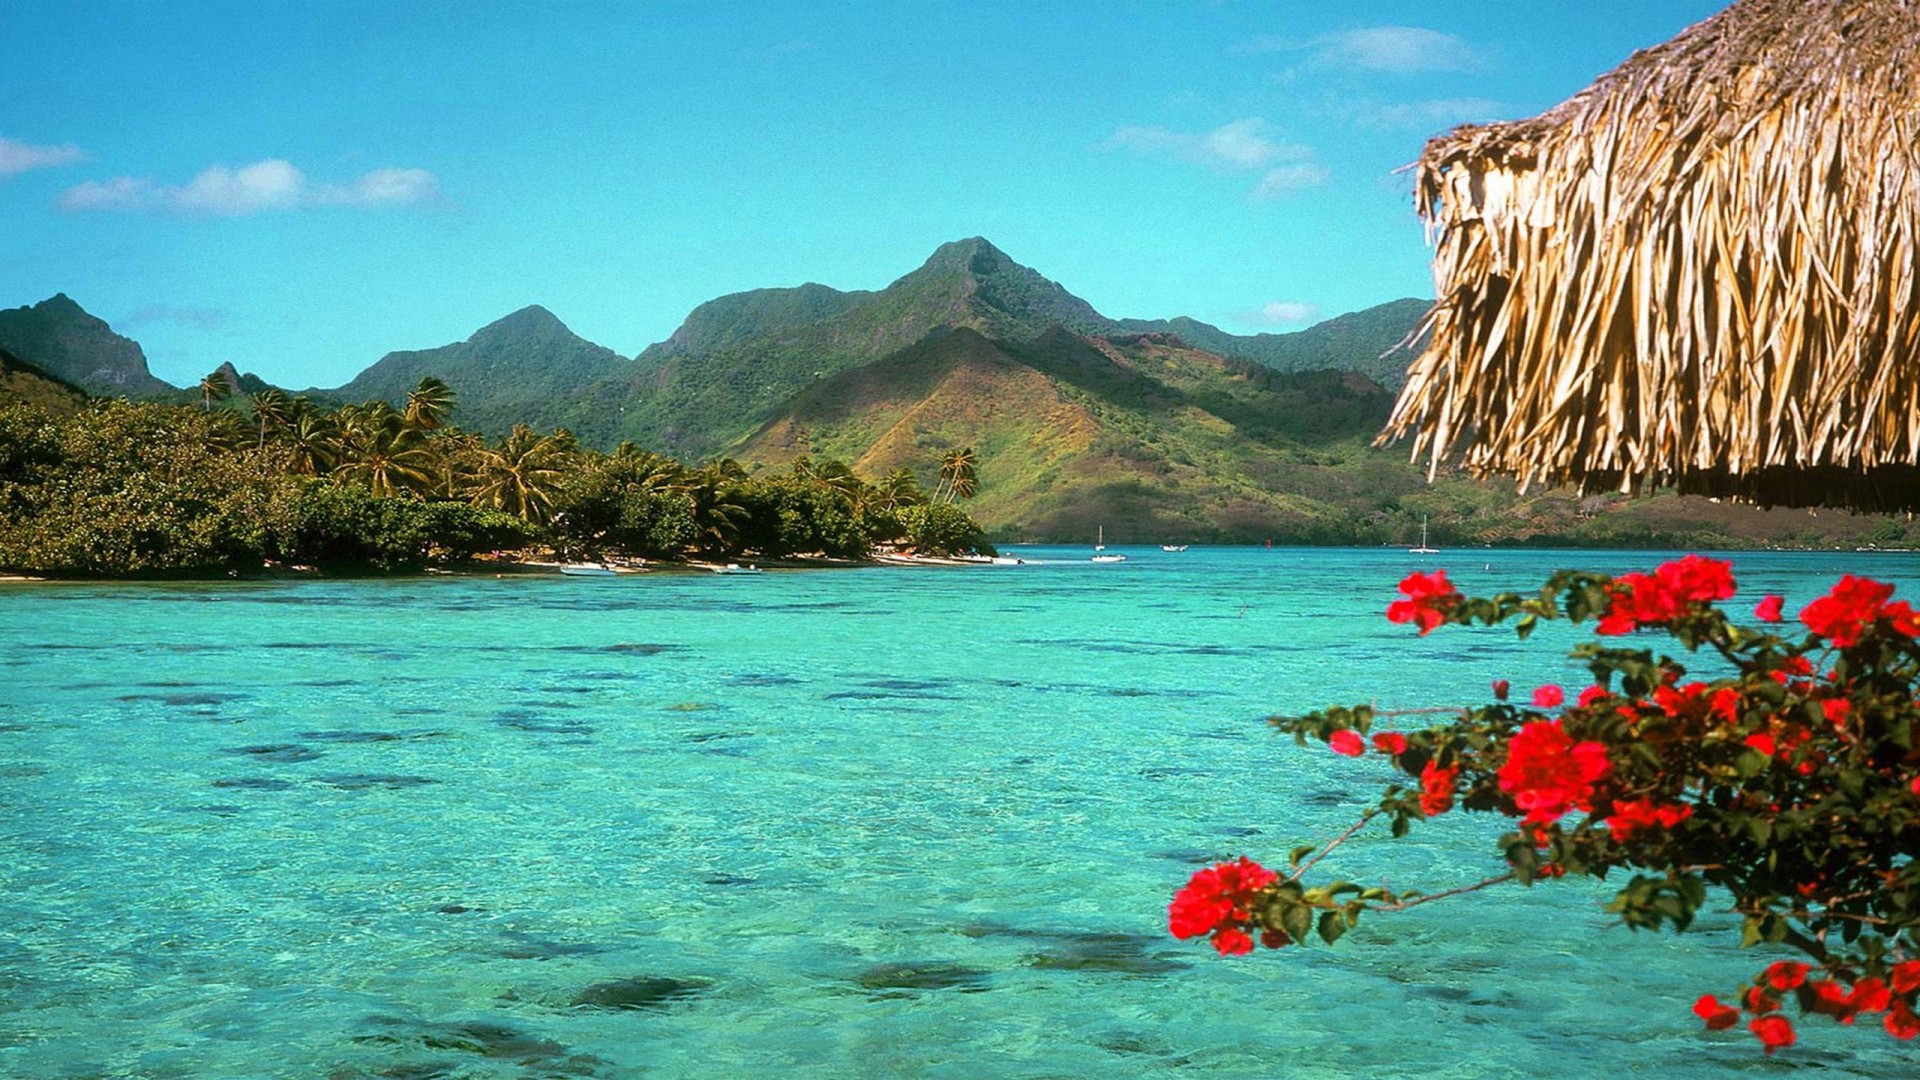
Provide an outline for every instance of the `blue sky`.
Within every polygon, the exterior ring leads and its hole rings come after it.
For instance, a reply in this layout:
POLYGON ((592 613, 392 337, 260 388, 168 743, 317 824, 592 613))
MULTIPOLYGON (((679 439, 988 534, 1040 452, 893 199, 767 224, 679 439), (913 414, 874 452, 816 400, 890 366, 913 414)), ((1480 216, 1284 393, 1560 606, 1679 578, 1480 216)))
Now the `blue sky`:
POLYGON ((1426 247, 1401 174, 1428 137, 1459 122, 1534 115, 1640 49, 1723 7, 1717 0, 1630 0, 1604 5, 1490 1, 1475 4, 1170 2, 764 3, 86 3, 8 0, 0 18, 0 307, 35 302, 61 290, 145 345, 156 375, 185 384, 227 359, 284 386, 337 385, 389 350, 443 345, 524 304, 545 304, 580 334, 629 355, 668 335, 695 304, 727 292, 814 280, 842 288, 880 288, 948 240, 980 234, 1115 317, 1195 316, 1236 331, 1282 330, 1405 295, 1431 295, 1426 247))

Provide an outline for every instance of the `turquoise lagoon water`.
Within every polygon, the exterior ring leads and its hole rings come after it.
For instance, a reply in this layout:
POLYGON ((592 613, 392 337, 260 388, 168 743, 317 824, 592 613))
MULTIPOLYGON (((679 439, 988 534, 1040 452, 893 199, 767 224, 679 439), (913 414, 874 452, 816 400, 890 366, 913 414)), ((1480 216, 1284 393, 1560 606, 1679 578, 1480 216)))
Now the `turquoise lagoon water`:
MULTIPOLYGON (((1015 549, 1039 566, 580 579, 549 577, 7 587, 0 607, 0 1075, 21 1077, 1142 1076, 1707 1076, 1778 1069, 1745 1033, 1705 1034, 1687 1010, 1695 995, 1732 989, 1769 957, 1737 953, 1724 915, 1683 937, 1607 930, 1604 887, 1582 883, 1482 894, 1374 920, 1341 944, 1226 960, 1164 935, 1164 904, 1198 863, 1244 852, 1269 861, 1350 821, 1386 777, 1381 764, 1293 746, 1262 724, 1268 713, 1344 701, 1416 706, 1483 699, 1489 678, 1579 680, 1552 650, 1519 651, 1504 631, 1447 631, 1422 641, 1378 614, 1413 558, 1394 551, 1198 549, 1094 567, 1079 549, 1015 549)), ((1453 818, 1398 841, 1366 835, 1326 869, 1430 890, 1485 875, 1500 823, 1453 818)), ((1784 590, 1795 607, 1848 569, 1920 583, 1920 559, 1850 554, 1736 556, 1745 596, 1784 590)), ((1472 591, 1534 585, 1555 566, 1646 567, 1646 554, 1471 551, 1436 559, 1472 591)), ((1810 1025, 1789 1060, 1841 1076, 1909 1074, 1911 1061, 1879 1032, 1810 1025)))

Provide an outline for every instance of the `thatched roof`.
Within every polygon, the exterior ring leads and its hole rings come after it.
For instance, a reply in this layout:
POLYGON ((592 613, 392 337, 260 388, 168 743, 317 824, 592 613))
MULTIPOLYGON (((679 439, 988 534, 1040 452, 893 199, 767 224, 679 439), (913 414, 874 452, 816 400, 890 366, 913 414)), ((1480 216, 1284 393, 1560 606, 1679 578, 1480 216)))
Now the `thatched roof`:
POLYGON ((1577 96, 1535 119, 1461 128, 1430 143, 1417 166, 1417 198, 1435 241, 1436 305, 1422 329, 1428 335, 1383 438, 1413 435, 1413 455, 1438 462, 1459 453, 1469 470, 1537 482, 1629 489, 1665 484, 1776 503, 1908 508, 1920 501, 1920 145, 1920 7, 1915 0, 1743 0, 1664 45, 1637 53, 1577 96))

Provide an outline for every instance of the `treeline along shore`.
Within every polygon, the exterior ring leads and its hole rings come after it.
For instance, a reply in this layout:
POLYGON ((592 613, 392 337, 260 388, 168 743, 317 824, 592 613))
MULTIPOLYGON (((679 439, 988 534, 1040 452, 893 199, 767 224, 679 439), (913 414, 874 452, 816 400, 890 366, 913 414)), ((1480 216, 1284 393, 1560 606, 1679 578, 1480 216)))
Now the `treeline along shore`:
POLYGON ((392 573, 459 564, 482 553, 507 552, 510 558, 714 560, 808 556, 863 560, 880 550, 947 556, 990 549, 980 528, 957 502, 974 489, 971 452, 950 453, 932 494, 906 469, 869 484, 841 463, 799 460, 784 470, 750 474, 730 459, 690 465, 624 442, 608 454, 585 448, 564 428, 543 433, 521 424, 493 441, 448 423, 454 392, 438 379, 424 378, 399 409, 382 401, 329 409, 272 388, 231 403, 233 386, 216 373, 202 383, 198 406, 95 399, 70 412, 23 403, 0 407, 0 572, 34 576, 84 578, 247 576, 280 564, 337 572, 392 573))

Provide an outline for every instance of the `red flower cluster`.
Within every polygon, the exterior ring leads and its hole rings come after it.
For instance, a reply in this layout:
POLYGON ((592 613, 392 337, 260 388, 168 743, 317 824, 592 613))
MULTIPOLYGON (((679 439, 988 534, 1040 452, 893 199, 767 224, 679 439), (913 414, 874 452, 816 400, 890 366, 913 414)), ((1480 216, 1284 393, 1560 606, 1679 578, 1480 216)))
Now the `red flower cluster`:
POLYGON ((1709 1030, 1722 1030, 1732 1027, 1739 1019, 1740 1011, 1737 1007, 1729 1006, 1719 1002, 1715 996, 1708 994, 1698 999, 1693 1007, 1693 1011, 1702 1018, 1709 1030))
POLYGON ((1556 684, 1546 684, 1534 690, 1531 700, 1533 705, 1540 708, 1553 708, 1558 707, 1564 703, 1565 697, 1563 689, 1556 684))
MULTIPOLYGON (((1214 946, 1221 955, 1239 955, 1253 951, 1253 938, 1246 932, 1252 924, 1250 910, 1260 890, 1279 879, 1276 873, 1244 857, 1234 862, 1223 862, 1196 872, 1174 898, 1169 907, 1169 928, 1174 937, 1184 940, 1210 934, 1214 946)), ((1285 935, 1270 931, 1262 935, 1262 943, 1274 949, 1288 943, 1285 935)))
POLYGON ((1684 804, 1657 805, 1650 800, 1615 801, 1612 815, 1606 818, 1605 822, 1617 842, 1625 842, 1638 830, 1651 828, 1663 830, 1671 829, 1692 816, 1694 807, 1684 804))
POLYGON ((1619 635, 1629 633, 1643 625, 1664 623, 1683 613, 1688 605, 1726 599, 1734 594, 1735 584, 1729 562, 1690 555, 1661 565, 1653 574, 1632 573, 1616 578, 1609 592, 1611 603, 1607 614, 1599 621, 1596 632, 1602 635, 1619 635))
POLYGON ((1372 743, 1375 750, 1380 753, 1391 756, 1397 756, 1406 752, 1410 744, 1404 734, 1391 732, 1373 735, 1372 743))
POLYGON ((1434 817, 1452 808, 1459 771, 1459 766, 1441 768, 1429 760, 1421 774, 1421 786, 1420 805, 1423 816, 1434 817))
POLYGON ((1403 579, 1398 588, 1408 598, 1394 601, 1387 608, 1387 618, 1394 623, 1415 623, 1422 637, 1446 621, 1451 610, 1461 602, 1464 597, 1448 581, 1444 569, 1429 575, 1416 572, 1403 579))
POLYGON ((1552 823, 1572 809, 1589 810, 1594 784, 1607 775, 1611 767, 1603 744, 1591 741, 1574 742, 1556 721, 1536 721, 1525 724, 1509 742, 1508 759, 1497 772, 1500 789, 1512 796, 1517 807, 1526 812, 1524 821, 1529 824, 1552 823))
POLYGON ((1898 632, 1911 636, 1920 635, 1920 615, 1905 601, 1888 603, 1895 586, 1848 574, 1844 575, 1828 594, 1808 604, 1800 613, 1800 619, 1812 632, 1826 638, 1839 648, 1853 647, 1864 632, 1882 618, 1890 619, 1898 632))
POLYGON ((1702 996, 1692 1008, 1710 1030, 1724 1030, 1736 1024, 1743 1009, 1754 1015, 1748 1026, 1769 1053, 1795 1044, 1796 1035, 1790 1022, 1779 1014, 1783 994, 1795 992, 1803 1013, 1829 1016, 1841 1024, 1852 1024, 1859 1015, 1884 1013, 1883 1026, 1894 1037, 1905 1041, 1920 1036, 1920 1015, 1915 1014, 1908 999, 1920 986, 1920 959, 1895 963, 1887 980, 1871 976, 1853 981, 1850 987, 1832 979, 1808 979, 1813 968, 1805 962, 1785 961, 1771 963, 1743 994, 1739 1007, 1723 1004, 1711 995, 1702 996))
POLYGON ((1328 738, 1329 747, 1335 752, 1345 756, 1361 756, 1365 751, 1365 745, 1360 735, 1352 729, 1335 730, 1328 738))

